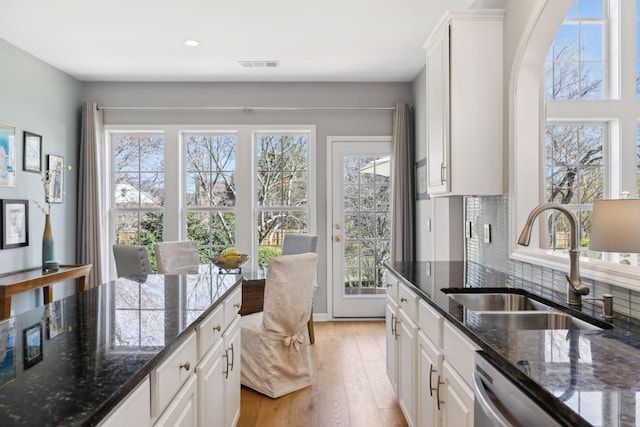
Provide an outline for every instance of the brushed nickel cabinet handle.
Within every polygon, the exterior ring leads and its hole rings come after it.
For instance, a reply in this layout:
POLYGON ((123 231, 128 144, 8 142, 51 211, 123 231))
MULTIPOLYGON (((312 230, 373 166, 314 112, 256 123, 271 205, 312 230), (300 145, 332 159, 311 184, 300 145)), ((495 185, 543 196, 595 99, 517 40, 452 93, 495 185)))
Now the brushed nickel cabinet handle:
POLYGON ((191 370, 190 369, 190 362, 188 361, 184 362, 186 363, 180 364, 180 369, 184 368, 187 371, 191 370))
POLYGON ((232 306, 235 308, 239 309, 241 306, 241 304, 240 303, 236 303, 232 306))
POLYGON ((430 396, 433 396, 433 391, 436 391, 436 388, 433 387, 432 384, 433 373, 438 372, 434 369, 433 364, 430 364, 429 381, 429 388, 430 396))
POLYGON ((221 326, 219 323, 217 326, 213 327, 213 330, 216 331, 220 332, 221 330, 221 326))
POLYGON ((442 409, 440 405, 445 403, 445 402, 440 400, 440 386, 445 384, 443 381, 442 382, 439 374, 438 377, 436 391, 436 396, 437 406, 438 410, 442 409))
POLYGON ((403 297, 401 297, 400 302, 402 303, 403 302, 407 302, 407 299, 403 297))

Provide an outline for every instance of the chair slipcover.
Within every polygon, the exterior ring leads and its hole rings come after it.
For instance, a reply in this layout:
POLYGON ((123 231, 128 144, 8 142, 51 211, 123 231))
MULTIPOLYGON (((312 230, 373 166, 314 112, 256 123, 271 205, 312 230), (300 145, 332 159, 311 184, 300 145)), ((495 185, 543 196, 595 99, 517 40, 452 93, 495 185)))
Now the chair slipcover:
POLYGON ((194 273, 197 273, 199 261, 199 254, 197 244, 192 241, 172 241, 157 243, 154 246, 154 251, 156 256, 157 268, 159 274, 175 274, 187 272, 184 267, 193 267, 194 273))
POLYGON ((305 387, 311 385, 311 371, 308 344, 304 336, 305 328, 310 315, 314 281, 318 255, 314 253, 306 253, 271 258, 268 265, 264 299, 264 311, 241 317, 241 384, 273 398, 281 396, 305 387))
MULTIPOLYGON (((287 255, 311 252, 317 253, 318 239, 318 235, 300 234, 286 234, 283 236, 282 249, 282 255, 287 255)), ((315 338, 313 320, 313 311, 311 310, 307 326, 309 336, 311 345, 315 343, 315 338)), ((314 280, 314 289, 317 285, 317 276, 314 280)))
POLYGON ((152 274, 152 270, 149 258, 148 250, 145 246, 127 245, 119 245, 117 244, 112 246, 114 257, 117 276, 119 277, 135 275, 141 275, 152 274))

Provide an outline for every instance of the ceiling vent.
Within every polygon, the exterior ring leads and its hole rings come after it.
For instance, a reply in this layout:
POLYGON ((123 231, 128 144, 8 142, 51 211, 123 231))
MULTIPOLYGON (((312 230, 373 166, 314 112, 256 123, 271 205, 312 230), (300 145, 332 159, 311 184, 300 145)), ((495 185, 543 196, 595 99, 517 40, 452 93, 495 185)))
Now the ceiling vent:
POLYGON ((244 68, 275 68, 279 67, 279 61, 274 60, 271 60, 267 61, 239 61, 240 65, 244 68))

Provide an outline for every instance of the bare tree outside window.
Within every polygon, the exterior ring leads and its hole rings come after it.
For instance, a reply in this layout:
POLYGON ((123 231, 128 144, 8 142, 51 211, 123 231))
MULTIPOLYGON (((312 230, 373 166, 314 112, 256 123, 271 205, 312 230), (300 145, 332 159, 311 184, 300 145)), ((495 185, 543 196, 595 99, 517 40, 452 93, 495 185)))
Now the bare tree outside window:
MULTIPOLYGON (((591 227, 591 203, 604 197, 604 150, 608 129, 607 124, 603 122, 566 121, 560 122, 548 120, 545 133, 545 200, 565 204, 574 210, 580 225, 579 236, 584 255, 600 258, 601 254, 587 251, 591 227)), ((561 100, 588 100, 603 99, 607 96, 605 80, 604 15, 601 1, 577 0, 559 30, 547 55, 545 63, 545 97, 548 102, 564 102, 561 100)), ((569 244, 569 226, 564 216, 552 211, 549 216, 547 231, 547 243, 550 250, 567 251, 569 244)))

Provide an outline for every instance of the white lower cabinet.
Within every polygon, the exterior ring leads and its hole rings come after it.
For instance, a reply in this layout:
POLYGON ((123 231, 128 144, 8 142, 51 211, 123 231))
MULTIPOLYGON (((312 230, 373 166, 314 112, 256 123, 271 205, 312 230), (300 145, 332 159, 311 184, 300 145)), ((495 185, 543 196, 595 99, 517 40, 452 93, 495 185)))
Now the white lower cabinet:
POLYGON ((455 326, 448 321, 424 300, 420 300, 410 287, 400 279, 397 296, 398 304, 391 297, 387 297, 386 315, 387 371, 392 384, 397 383, 397 392, 398 402, 409 426, 436 427, 473 427, 474 394, 472 386, 474 365, 474 354, 478 347, 455 326))
POLYGON ((398 373, 397 368, 398 346, 398 335, 397 331, 398 321, 398 304, 391 298, 387 295, 387 303, 385 309, 386 339, 386 363, 387 373, 394 392, 397 393, 397 385, 398 373))
POLYGON ((474 394, 472 390, 452 365, 445 360, 443 363, 442 376, 442 381, 441 388, 443 396, 441 407, 443 411, 442 418, 443 426, 458 427, 473 427, 474 423, 473 413, 474 405, 474 394))
POLYGON ((235 426, 239 420, 240 412, 240 370, 241 366, 240 353, 241 342, 240 323, 240 319, 236 318, 228 328, 223 337, 225 350, 223 360, 224 376, 225 381, 224 388, 224 404, 225 408, 224 423, 225 427, 235 426))
POLYGON ((227 362, 222 358, 223 350, 223 340, 219 339, 204 357, 196 369, 198 381, 198 398, 199 426, 206 426, 215 427, 224 425, 224 394, 225 384, 223 370, 223 365, 227 362))
POLYGON ((399 404, 405 416, 408 425, 411 427, 416 425, 416 417, 415 413, 416 405, 414 401, 417 395, 417 383, 416 379, 417 367, 417 356, 418 328, 416 323, 401 309, 399 312, 398 337, 398 398, 399 404))
POLYGON ((233 427, 238 423, 240 412, 240 317, 238 313, 241 305, 241 287, 238 287, 191 332, 178 347, 153 369, 148 377, 141 383, 101 422, 99 426, 118 427, 127 426, 144 427, 149 426, 210 427, 233 427))
POLYGON ((151 411, 150 407, 151 395, 151 391, 149 378, 147 377, 104 419, 99 424, 100 427, 118 427, 129 426, 144 427, 151 426, 151 411))
POLYGON ((197 426, 198 418, 197 405, 198 407, 197 396, 197 377, 193 374, 170 403, 167 408, 154 425, 158 427, 186 427, 197 426))
POLYGON ((418 364, 418 418, 421 426, 441 426, 441 412, 439 409, 440 389, 438 388, 442 373, 443 354, 421 330, 418 334, 419 351, 418 364))

